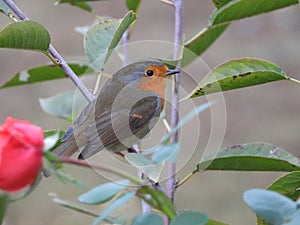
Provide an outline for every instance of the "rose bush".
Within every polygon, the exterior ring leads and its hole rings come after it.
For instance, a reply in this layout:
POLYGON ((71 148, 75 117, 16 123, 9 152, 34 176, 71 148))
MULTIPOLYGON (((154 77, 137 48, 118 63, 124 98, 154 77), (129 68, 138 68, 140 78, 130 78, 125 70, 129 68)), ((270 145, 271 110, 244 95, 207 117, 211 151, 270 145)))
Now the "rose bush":
POLYGON ((0 128, 0 189, 9 192, 17 191, 31 184, 36 178, 42 165, 43 148, 44 144, 43 140, 44 136, 41 128, 34 125, 27 121, 18 120, 8 117, 0 128))

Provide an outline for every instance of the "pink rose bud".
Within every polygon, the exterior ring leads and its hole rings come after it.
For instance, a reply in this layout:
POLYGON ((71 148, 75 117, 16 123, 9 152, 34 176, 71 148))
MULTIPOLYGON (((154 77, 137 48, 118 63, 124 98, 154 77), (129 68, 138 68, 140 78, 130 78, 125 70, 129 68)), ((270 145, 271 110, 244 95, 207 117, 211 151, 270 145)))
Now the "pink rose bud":
POLYGON ((34 182, 39 172, 42 165, 43 149, 44 144, 43 141, 44 136, 41 128, 34 125, 27 121, 23 121, 8 117, 0 128, 0 189, 9 192, 17 191, 29 185, 34 182))

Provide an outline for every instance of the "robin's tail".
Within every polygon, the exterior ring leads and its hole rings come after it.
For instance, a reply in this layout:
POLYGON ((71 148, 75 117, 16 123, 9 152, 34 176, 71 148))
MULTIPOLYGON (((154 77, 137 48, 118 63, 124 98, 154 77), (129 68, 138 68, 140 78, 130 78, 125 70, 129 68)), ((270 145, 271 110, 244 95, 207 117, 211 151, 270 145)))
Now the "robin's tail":
POLYGON ((78 149, 78 147, 75 138, 69 138, 68 140, 60 144, 53 152, 53 154, 57 156, 68 157, 72 156, 78 149))

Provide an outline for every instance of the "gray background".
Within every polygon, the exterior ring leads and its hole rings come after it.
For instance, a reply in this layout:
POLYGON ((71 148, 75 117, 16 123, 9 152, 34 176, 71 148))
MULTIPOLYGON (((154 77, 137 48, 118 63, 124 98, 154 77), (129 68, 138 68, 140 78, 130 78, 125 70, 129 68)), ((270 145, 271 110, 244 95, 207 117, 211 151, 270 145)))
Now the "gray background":
MULTIPOLYGON (((282 81, 245 89, 224 93, 227 109, 227 128, 222 146, 234 144, 261 141, 269 142, 277 145, 300 157, 299 149, 300 145, 298 136, 300 130, 299 117, 300 107, 299 102, 300 86, 286 81, 282 81)), ((205 62, 212 68, 232 58, 243 57, 255 57, 272 61, 281 66, 290 76, 300 79, 299 49, 300 21, 299 6, 294 6, 278 11, 233 23, 217 41, 214 45, 210 47, 202 57, 205 62)), ((176 191, 176 203, 177 209, 199 210, 217 219, 233 225, 250 225, 255 224, 255 216, 242 201, 242 195, 245 190, 255 187, 266 187, 283 174, 279 173, 239 172, 205 172, 194 176, 186 185, 176 191)), ((52 202, 48 196, 48 192, 54 192, 63 198, 75 201, 77 196, 83 191, 70 184, 65 185, 56 179, 51 178, 43 181, 33 194, 21 201, 10 205, 7 215, 6 224, 52 225, 57 224, 92 224, 93 218, 72 211, 61 207, 52 202)), ((39 22, 47 28, 51 35, 52 43, 66 59, 84 56, 82 36, 73 31, 75 26, 84 26, 94 19, 88 14, 68 5, 53 6, 54 1, 15 1, 30 18, 39 22)), ((68 79, 62 81, 55 81, 15 88, 0 90, 0 99, 1 105, 0 122, 8 116, 29 120, 45 129, 65 128, 66 122, 46 114, 39 108, 38 97, 48 97, 59 92, 72 89, 73 85, 68 79)), ((173 38, 173 9, 157 1, 144 0, 141 5, 135 31, 130 41, 146 40, 162 40, 172 42, 173 38)), ((0 54, 0 66, 1 70, 0 83, 4 83, 11 76, 17 72, 25 69, 50 62, 40 53, 1 49, 0 54)), ((213 9, 213 4, 209 0, 202 1, 190 0, 185 2, 184 15, 184 32, 187 37, 203 28, 208 22, 209 16, 213 9)), ((93 3, 95 13, 102 16, 107 15, 120 18, 126 13, 124 1, 113 0, 93 3)), ((82 170, 71 166, 66 166, 66 171, 86 184, 87 188, 100 184, 104 180, 96 174, 86 169, 82 170)), ((140 212, 139 201, 130 202, 130 207, 126 206, 119 211, 131 217, 140 212)), ((199 159, 196 154, 181 172, 179 178, 190 171, 193 166, 199 159)), ((208 113, 203 113, 203 130, 209 129, 209 122, 205 122, 205 118, 209 118, 208 113)), ((5 26, 9 21, 6 17, 0 16, 0 27, 5 26)), ((187 128, 193 131, 193 127, 190 123, 187 128)), ((197 68, 193 68, 194 74, 198 73, 197 68)), ((96 207, 95 210, 101 211, 101 207, 96 207)), ((197 74, 201 77, 206 74, 197 74)), ((196 104, 202 101, 197 99, 196 104)))

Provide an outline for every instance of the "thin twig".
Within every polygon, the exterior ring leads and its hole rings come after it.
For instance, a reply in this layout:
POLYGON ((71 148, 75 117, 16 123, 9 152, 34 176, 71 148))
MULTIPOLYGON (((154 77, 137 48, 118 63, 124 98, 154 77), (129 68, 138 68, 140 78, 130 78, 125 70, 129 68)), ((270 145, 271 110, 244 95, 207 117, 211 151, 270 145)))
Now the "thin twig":
MULTIPOLYGON (((92 102, 95 98, 95 97, 87 88, 76 75, 74 72, 68 65, 62 57, 50 43, 50 45, 48 51, 62 69, 66 74, 73 82, 75 85, 81 92, 89 102, 92 102)), ((29 20, 29 19, 18 7, 12 0, 3 0, 16 15, 22 20, 29 20)))
POLYGON ((170 125, 168 121, 167 120, 166 116, 165 109, 161 112, 161 116, 160 116, 162 120, 162 122, 163 122, 168 133, 171 131, 170 125))
POLYGON ((175 7, 173 2, 168 0, 160 0, 161 2, 166 4, 172 7, 175 7))
POLYGON ((288 79, 293 82, 299 84, 300 84, 300 81, 294 78, 289 77, 288 79))
POLYGON ((176 186, 177 189, 179 187, 188 181, 195 173, 200 172, 197 170, 195 170, 191 172, 182 179, 176 186))

